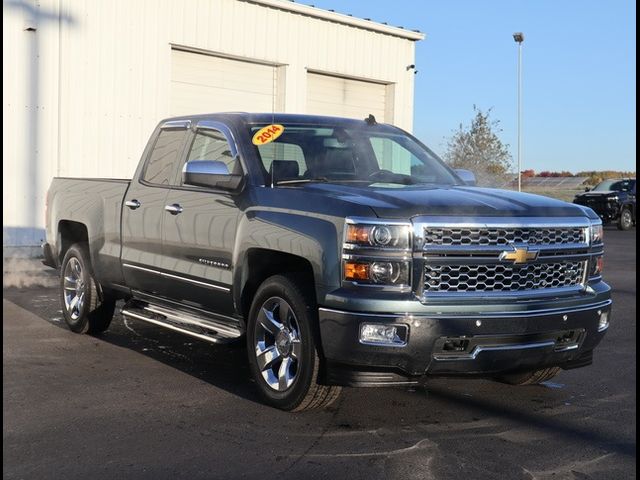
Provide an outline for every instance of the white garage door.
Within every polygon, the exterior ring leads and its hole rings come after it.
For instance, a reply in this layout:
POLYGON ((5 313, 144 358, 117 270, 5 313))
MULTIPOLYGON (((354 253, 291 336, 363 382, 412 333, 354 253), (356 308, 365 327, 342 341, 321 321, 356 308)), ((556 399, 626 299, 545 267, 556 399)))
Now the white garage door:
POLYGON ((170 107, 172 116, 230 111, 271 112, 274 105, 276 67, 272 66, 172 49, 171 100, 170 107))
POLYGON ((362 119, 372 113, 379 122, 390 121, 385 119, 386 95, 386 84, 357 80, 309 72, 307 79, 307 113, 313 114, 339 116, 362 119))

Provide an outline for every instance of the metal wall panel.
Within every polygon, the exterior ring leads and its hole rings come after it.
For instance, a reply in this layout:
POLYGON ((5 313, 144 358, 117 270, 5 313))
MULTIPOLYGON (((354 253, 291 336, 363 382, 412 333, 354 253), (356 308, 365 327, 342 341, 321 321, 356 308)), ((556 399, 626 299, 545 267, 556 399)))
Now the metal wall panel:
MULTIPOLYGON (((172 44, 277 65, 278 110, 303 113, 307 110, 307 70, 387 83, 386 116, 404 129, 412 129, 414 74, 405 67, 414 62, 414 41, 388 27, 325 12, 314 17, 314 9, 288 1, 272 0, 243 1, 239 0, 136 0, 19 0, 3 3, 3 245, 37 245, 43 237, 44 197, 52 176, 131 177, 148 137, 159 120, 171 114, 172 44)), ((233 109, 233 101, 224 109, 233 109)))

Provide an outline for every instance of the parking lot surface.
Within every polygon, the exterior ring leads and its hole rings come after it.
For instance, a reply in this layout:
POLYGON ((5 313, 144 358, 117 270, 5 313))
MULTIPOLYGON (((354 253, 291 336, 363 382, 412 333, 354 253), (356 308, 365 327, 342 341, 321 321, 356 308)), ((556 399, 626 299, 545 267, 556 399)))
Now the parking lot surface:
MULTIPOLYGON (((636 232, 606 229, 606 280, 614 287, 613 322, 590 367, 564 372, 543 386, 513 387, 484 380, 430 379, 424 387, 405 389, 345 389, 338 402, 326 411, 296 414, 286 413, 261 405, 250 377, 243 348, 220 347, 116 316, 109 331, 98 338, 70 333, 63 321, 55 286, 37 286, 3 289, 3 478, 105 478, 239 478, 460 479, 611 479, 636 477, 636 232)), ((52 269, 40 283, 52 284, 52 269)))

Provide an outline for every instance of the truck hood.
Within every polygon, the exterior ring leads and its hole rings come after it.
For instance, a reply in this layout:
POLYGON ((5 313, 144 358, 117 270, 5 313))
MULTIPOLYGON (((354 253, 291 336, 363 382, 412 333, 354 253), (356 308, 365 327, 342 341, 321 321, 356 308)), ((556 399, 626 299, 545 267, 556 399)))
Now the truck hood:
POLYGON ((420 186, 395 188, 388 185, 363 187, 340 184, 328 184, 314 183, 303 185, 304 189, 316 194, 321 193, 348 202, 370 207, 377 216, 387 218, 409 218, 420 215, 457 216, 542 217, 584 217, 588 216, 584 209, 576 205, 542 196, 505 190, 460 186, 446 186, 434 187, 420 186))
POLYGON ((576 195, 577 198, 605 197, 616 196, 623 194, 626 194, 626 192, 614 191, 591 191, 593 192, 589 192, 581 193, 576 195))

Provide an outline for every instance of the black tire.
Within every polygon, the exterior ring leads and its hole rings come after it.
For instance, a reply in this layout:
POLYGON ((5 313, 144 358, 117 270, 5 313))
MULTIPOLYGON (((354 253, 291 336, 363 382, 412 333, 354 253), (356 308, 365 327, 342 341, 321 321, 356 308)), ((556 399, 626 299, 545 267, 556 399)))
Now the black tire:
MULTIPOLYGON (((91 267, 90 258, 86 244, 76 243, 69 248, 64 257, 60 273, 60 293, 61 305, 64 318, 71 331, 77 333, 98 334, 107 330, 112 320, 115 309, 115 299, 105 294, 93 277, 93 272, 91 267), (76 263, 80 266, 76 277, 81 279, 81 285, 80 290, 73 290, 74 283, 64 276, 76 263), (76 302, 76 306, 71 307, 72 301, 67 300, 67 291, 70 296, 74 294, 83 300, 76 302)), ((76 280, 75 285, 79 284, 76 280)))
POLYGON ((633 225, 633 217, 632 213, 630 209, 625 207, 621 212, 617 224, 617 229, 625 231, 630 229, 633 225))
POLYGON ((549 380, 559 373, 562 369, 559 367, 549 367, 549 368, 533 371, 502 375, 496 378, 498 381, 512 385, 522 386, 527 385, 535 385, 549 380))
MULTIPOLYGON (((250 369, 261 396, 267 404, 286 411, 300 411, 324 408, 334 402, 340 394, 341 387, 320 385, 318 379, 320 364, 317 341, 317 310, 313 294, 309 288, 305 286, 304 280, 293 275, 276 275, 265 280, 255 294, 250 311, 247 328, 247 346, 250 369), (294 378, 291 385, 279 391, 271 387, 263 375, 268 370, 259 368, 256 336, 265 331, 259 318, 263 306, 275 301, 274 299, 284 300, 293 314, 291 323, 295 322, 299 352, 296 356, 291 349, 291 356, 296 367, 294 378)), ((282 363, 287 353, 280 355, 277 349, 278 357, 282 363)), ((278 359, 272 368, 278 371, 278 359)), ((271 347, 276 348, 275 339, 271 347)))

